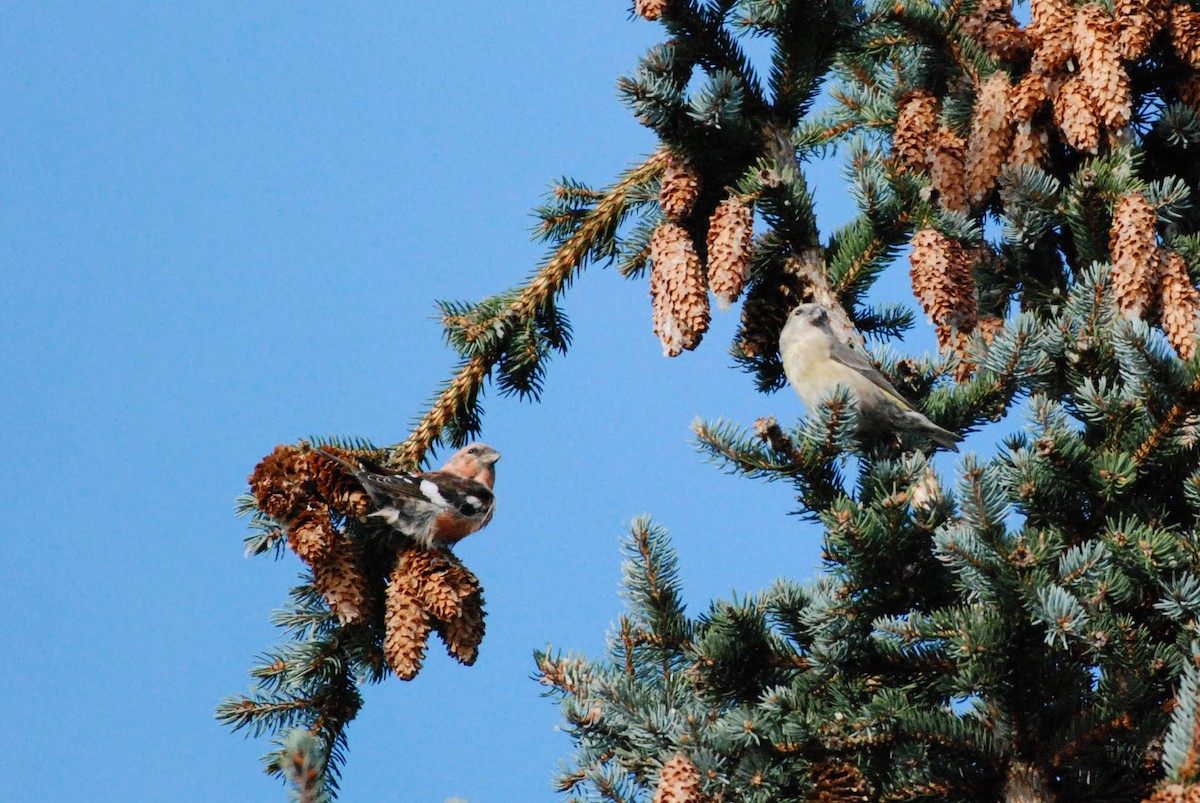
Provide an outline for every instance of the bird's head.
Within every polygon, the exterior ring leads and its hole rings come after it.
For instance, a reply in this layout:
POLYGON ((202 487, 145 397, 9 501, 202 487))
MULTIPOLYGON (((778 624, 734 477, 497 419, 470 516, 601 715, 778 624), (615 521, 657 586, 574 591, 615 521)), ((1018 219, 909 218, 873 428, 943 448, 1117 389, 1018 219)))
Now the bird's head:
POLYGON ((826 326, 828 323, 828 312, 821 306, 814 303, 802 303, 793 309, 789 316, 789 320, 797 319, 805 321, 812 325, 821 326, 826 326))
POLYGON ((473 443, 461 449, 453 455, 441 470, 462 477, 475 480, 489 487, 493 487, 495 476, 495 464, 500 458, 501 454, 488 445, 481 443, 473 443))
POLYGON ((815 303, 802 303, 794 308, 789 315, 781 333, 781 342, 792 336, 817 328, 829 332, 830 328, 828 314, 825 308, 815 303))

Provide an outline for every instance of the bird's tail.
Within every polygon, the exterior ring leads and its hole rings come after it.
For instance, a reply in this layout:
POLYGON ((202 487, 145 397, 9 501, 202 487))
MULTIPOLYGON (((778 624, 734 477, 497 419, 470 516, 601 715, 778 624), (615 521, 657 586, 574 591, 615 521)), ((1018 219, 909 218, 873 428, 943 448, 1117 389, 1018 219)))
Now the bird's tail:
POLYGON ((959 451, 957 444, 962 440, 962 436, 940 427, 925 419, 922 431, 928 438, 938 445, 955 452, 959 451))

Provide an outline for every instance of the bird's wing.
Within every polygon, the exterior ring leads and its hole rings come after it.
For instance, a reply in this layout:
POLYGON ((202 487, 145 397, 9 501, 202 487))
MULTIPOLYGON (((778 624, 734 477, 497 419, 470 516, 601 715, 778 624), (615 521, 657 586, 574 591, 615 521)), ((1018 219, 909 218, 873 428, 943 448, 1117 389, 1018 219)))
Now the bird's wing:
POLYGON ((864 354, 852 348, 834 337, 830 351, 831 359, 854 370, 870 381, 886 394, 894 399, 896 403, 905 409, 912 409, 912 405, 890 384, 886 378, 870 361, 864 354))
POLYGON ((461 515, 468 518, 476 518, 487 514, 494 507, 494 495, 487 486, 477 481, 442 472, 436 472, 431 474, 422 475, 421 487, 425 497, 437 504, 454 510, 461 515))
POLYGON ((417 504, 409 510, 416 510, 426 505, 438 510, 452 510, 465 517, 475 517, 487 512, 494 504, 494 495, 486 486, 478 481, 439 471, 431 473, 382 475, 362 471, 358 475, 360 481, 392 499, 394 503, 402 504, 410 500, 417 504))
POLYGON ((403 473, 392 475, 382 475, 360 469, 355 475, 368 490, 376 490, 387 496, 394 498, 428 500, 428 496, 421 490, 421 481, 419 475, 403 473))
POLYGON ((324 457, 337 463, 351 472, 365 489, 373 496, 377 493, 386 498, 421 500, 429 501, 427 495, 423 493, 421 487, 421 476, 405 472, 389 475, 372 472, 341 457, 318 447, 313 447, 315 451, 324 457))

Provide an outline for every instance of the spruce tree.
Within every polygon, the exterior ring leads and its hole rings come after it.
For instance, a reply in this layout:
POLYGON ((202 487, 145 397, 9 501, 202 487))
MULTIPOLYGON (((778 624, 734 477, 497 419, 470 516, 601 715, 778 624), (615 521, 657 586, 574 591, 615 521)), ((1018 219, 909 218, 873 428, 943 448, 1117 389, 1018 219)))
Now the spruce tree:
MULTIPOLYGON (((855 398, 839 390, 797 422, 697 423, 696 440, 710 457, 748 478, 793 485, 800 513, 823 526, 825 572, 812 584, 786 580, 688 615, 667 530, 647 518, 634 521, 624 557, 626 606, 604 657, 549 650, 536 656, 537 674, 560 705, 576 751, 555 782, 571 799, 619 801, 1167 801, 1200 799, 1200 556, 1195 535, 1200 507, 1200 364, 1196 359, 1200 237, 1193 195, 1200 180, 1200 12, 1185 2, 1035 0, 1015 13, 1007 0, 938 3, 927 0, 636 0, 635 14, 662 26, 664 37, 619 84, 622 98, 662 145, 603 190, 564 180, 538 214, 550 254, 524 285, 479 302, 442 304, 447 340, 463 360, 406 442, 381 450, 364 442, 324 444, 387 471, 419 467, 435 444, 459 445, 480 431, 483 386, 536 400, 552 355, 568 351, 571 330, 557 304, 578 271, 599 263, 650 287, 652 329, 671 358, 702 345, 712 299, 724 308, 744 297, 732 358, 766 394, 784 387, 776 340, 788 311, 803 300, 827 307, 839 337, 867 348, 883 372, 936 424, 963 433, 1016 418, 1001 442, 937 467, 918 438, 859 435, 855 398), (815 213, 805 165, 842 157, 857 216, 825 232, 815 213), (909 308, 871 304, 872 284, 907 267, 916 303, 935 328, 939 352, 928 359, 904 353, 903 335, 917 324, 909 308), (769 45, 769 63, 754 63, 744 47, 751 37, 769 45)), ((368 502, 352 480, 302 445, 278 447, 252 475, 253 552, 295 550, 312 570, 277 620, 291 635, 255 669, 256 691, 221 704, 223 720, 286 739, 269 760, 309 800, 329 793, 345 751, 344 726, 359 709, 358 683, 416 676, 429 634, 436 631, 456 658, 471 664, 483 640, 483 587, 452 553, 428 553, 360 517, 368 502)))

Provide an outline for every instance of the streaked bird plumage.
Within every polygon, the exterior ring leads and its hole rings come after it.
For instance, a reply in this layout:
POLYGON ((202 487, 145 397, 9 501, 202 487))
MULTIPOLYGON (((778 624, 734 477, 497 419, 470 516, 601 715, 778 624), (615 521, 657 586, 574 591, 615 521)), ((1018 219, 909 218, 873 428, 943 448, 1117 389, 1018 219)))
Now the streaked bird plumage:
POLYGON ((961 436, 939 427, 910 405, 865 355, 838 339, 831 330, 826 309, 810 303, 797 306, 790 314, 780 336, 780 354, 785 373, 790 384, 810 412, 840 384, 846 386, 857 399, 861 430, 873 430, 883 432, 908 431, 920 433, 940 446, 955 451, 961 436))

